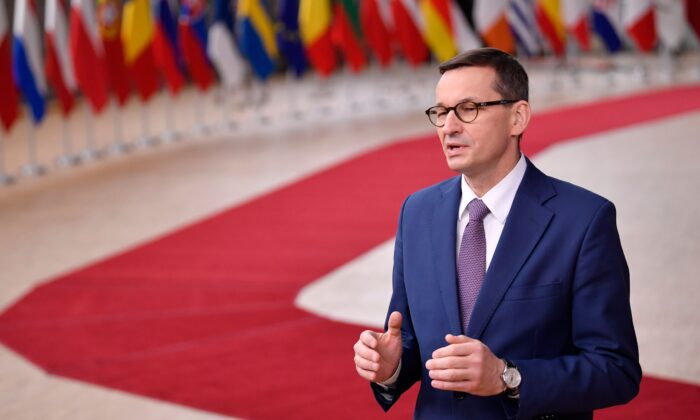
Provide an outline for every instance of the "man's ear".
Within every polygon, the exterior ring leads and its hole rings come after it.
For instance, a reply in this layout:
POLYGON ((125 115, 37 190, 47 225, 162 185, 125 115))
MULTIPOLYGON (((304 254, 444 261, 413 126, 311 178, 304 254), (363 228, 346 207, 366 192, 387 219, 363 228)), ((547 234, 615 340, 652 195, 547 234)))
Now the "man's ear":
POLYGON ((529 104, 526 100, 521 100, 512 105, 511 122, 511 136, 520 136, 524 132, 530 121, 531 115, 531 109, 529 104))

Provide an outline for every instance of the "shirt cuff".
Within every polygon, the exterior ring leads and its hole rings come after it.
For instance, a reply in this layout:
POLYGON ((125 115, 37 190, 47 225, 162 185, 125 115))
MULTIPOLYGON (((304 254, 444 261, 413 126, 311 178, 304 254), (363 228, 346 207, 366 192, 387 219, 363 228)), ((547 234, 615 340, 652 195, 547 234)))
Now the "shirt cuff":
POLYGON ((400 360, 399 359, 399 364, 395 372, 391 377, 386 380, 382 382, 377 384, 385 390, 389 390, 391 386, 395 384, 397 382, 401 369, 402 365, 402 361, 400 360))

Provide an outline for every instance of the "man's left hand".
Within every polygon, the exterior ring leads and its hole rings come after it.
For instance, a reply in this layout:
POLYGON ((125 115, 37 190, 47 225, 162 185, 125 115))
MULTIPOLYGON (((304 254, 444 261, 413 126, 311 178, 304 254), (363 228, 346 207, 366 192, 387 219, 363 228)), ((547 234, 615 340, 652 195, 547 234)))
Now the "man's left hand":
POLYGON ((490 396, 502 393, 505 388, 501 375, 505 367, 504 362, 493 354, 487 346, 478 340, 467 337, 463 335, 455 336, 448 334, 445 338, 448 345, 434 351, 431 359, 426 362, 426 367, 429 371, 429 375, 432 380, 431 384, 435 389, 450 391, 458 391, 480 396, 490 396))

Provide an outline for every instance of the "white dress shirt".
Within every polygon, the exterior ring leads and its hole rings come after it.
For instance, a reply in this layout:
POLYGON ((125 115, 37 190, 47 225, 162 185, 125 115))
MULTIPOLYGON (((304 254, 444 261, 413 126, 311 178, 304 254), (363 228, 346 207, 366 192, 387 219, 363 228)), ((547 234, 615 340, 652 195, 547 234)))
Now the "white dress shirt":
MULTIPOLYGON (((512 170, 500 181, 480 198, 491 212, 483 219, 486 241, 486 269, 488 269, 498 243, 517 191, 524 176, 527 166, 525 158, 521 153, 520 159, 512 170)), ((472 199, 478 198, 466 181, 466 177, 461 176, 461 198, 458 213, 456 251, 455 256, 459 255, 464 230, 469 220, 467 206, 472 199)), ((401 361, 393 376, 378 385, 386 389, 397 381, 401 368, 401 361)), ((390 398, 390 394, 384 394, 385 397, 390 398)))
MULTIPOLYGON (((527 167, 525 157, 521 154, 519 161, 511 171, 500 181, 480 198, 490 211, 483 220, 486 242, 486 267, 487 271, 489 266, 502 232, 516 193, 523 178, 527 167)), ((457 227, 456 256, 459 256, 463 234, 469 220, 467 206, 474 198, 478 198, 467 183, 463 175, 461 181, 461 190, 462 194, 459 207, 457 227)))

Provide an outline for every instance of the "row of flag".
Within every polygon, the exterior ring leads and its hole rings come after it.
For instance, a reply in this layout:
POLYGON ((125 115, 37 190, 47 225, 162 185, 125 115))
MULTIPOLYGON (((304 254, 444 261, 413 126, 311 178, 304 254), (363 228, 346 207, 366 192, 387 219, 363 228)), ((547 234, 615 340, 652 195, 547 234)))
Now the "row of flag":
POLYGON ((532 56, 544 54, 563 55, 571 45, 589 52, 594 33, 610 53, 619 52, 628 42, 641 52, 651 51, 660 41, 667 49, 678 49, 691 28, 700 36, 700 0, 276 0, 273 14, 264 0, 160 0, 47 0, 42 32, 34 0, 16 0, 12 34, 4 7, 0 4, 0 120, 7 131, 18 116, 19 93, 23 94, 37 125, 45 115, 45 102, 50 85, 66 117, 74 107, 76 91, 81 91, 95 113, 103 111, 111 94, 122 107, 134 90, 146 102, 163 84, 175 96, 189 78, 200 90, 208 90, 218 76, 224 86, 233 87, 241 84, 248 70, 264 81, 283 64, 299 76, 311 67, 323 77, 330 75, 344 62, 351 71, 360 72, 372 57, 382 66, 389 66, 398 54, 415 67, 433 58, 444 62, 459 52, 486 45, 509 52, 532 56))

